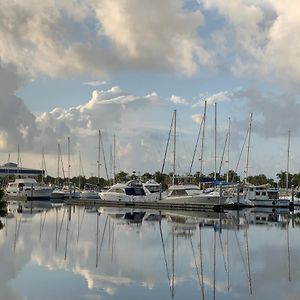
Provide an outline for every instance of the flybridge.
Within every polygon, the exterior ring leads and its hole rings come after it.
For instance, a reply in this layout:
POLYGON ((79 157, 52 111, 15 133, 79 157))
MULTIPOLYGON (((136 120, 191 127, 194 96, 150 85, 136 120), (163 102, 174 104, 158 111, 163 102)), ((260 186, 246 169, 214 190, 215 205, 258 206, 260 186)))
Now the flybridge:
POLYGON ((44 175, 45 171, 43 170, 34 169, 28 168, 18 167, 17 163, 9 162, 1 166, 0 167, 0 176, 13 175, 18 175, 35 176, 44 175))

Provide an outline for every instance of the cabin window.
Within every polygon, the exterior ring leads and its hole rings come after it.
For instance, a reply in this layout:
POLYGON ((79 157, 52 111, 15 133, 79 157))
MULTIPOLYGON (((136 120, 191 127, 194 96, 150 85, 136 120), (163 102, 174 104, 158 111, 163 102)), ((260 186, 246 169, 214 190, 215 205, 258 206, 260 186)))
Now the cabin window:
POLYGON ((160 192, 159 191, 159 186, 144 186, 152 193, 160 192))
POLYGON ((144 196, 146 195, 144 189, 140 187, 127 187, 129 188, 125 188, 126 195, 137 196, 144 196))
POLYGON ((256 191, 256 196, 259 196, 260 194, 260 192, 256 191))
POLYGON ((278 192, 268 192, 268 195, 269 199, 279 199, 279 197, 278 192))
POLYGON ((109 190, 109 192, 120 193, 124 193, 124 191, 122 189, 118 188, 113 188, 109 190))
POLYGON ((262 192, 262 196, 266 196, 266 192, 262 192))

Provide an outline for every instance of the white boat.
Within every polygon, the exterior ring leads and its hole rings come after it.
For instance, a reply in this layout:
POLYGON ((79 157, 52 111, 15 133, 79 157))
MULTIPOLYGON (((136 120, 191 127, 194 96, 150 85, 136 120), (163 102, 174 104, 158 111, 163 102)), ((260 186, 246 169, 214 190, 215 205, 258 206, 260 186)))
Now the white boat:
POLYGON ((118 183, 114 185, 107 191, 101 192, 100 194, 100 198, 106 201, 124 201, 128 202, 143 201, 154 201, 159 200, 159 193, 152 193, 142 184, 133 180, 126 183, 118 183))
POLYGON ((74 199, 75 198, 80 198, 80 194, 81 196, 79 189, 73 186, 71 186, 71 192, 68 186, 65 186, 64 188, 63 186, 64 196, 65 199, 70 198, 74 199))
POLYGON ((80 198, 87 199, 100 199, 99 192, 95 191, 95 189, 93 189, 91 185, 86 184, 83 191, 81 191, 80 196, 80 198))
POLYGON ((52 191, 51 198, 54 199, 64 199, 65 197, 65 191, 61 188, 56 188, 52 191))
POLYGON ((154 180, 152 179, 150 180, 149 180, 144 183, 143 184, 144 187, 150 191, 150 193, 159 193, 160 191, 160 187, 161 185, 154 180))
POLYGON ((224 196, 220 197, 219 191, 213 189, 211 190, 200 190, 199 186, 190 184, 191 185, 174 185, 170 186, 165 197, 162 198, 161 202, 167 203, 198 204, 202 204, 213 205, 224 204, 227 198, 224 196))
POLYGON ((5 195, 9 198, 14 199, 18 198, 24 200, 44 200, 49 201, 51 197, 52 192, 52 188, 44 184, 39 183, 33 178, 16 178, 14 182, 9 182, 8 185, 5 190, 5 195))
POLYGON ((254 206, 269 207, 289 207, 290 205, 290 200, 288 199, 280 199, 279 196, 279 190, 274 188, 271 188, 267 185, 262 185, 260 186, 248 186, 247 189, 246 195, 246 199, 250 200, 254 205, 254 206))

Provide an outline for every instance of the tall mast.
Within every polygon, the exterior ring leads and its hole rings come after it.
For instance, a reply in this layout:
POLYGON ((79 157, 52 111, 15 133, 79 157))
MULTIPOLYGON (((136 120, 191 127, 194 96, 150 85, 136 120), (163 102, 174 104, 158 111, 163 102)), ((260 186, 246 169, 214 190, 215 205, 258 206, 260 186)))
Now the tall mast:
POLYGON ((71 197, 71 186, 70 171, 71 166, 70 163, 70 137, 68 137, 68 178, 69 194, 69 200, 71 197))
POLYGON ((215 103, 215 127, 214 131, 215 129, 214 140, 214 180, 218 179, 217 178, 217 103, 215 103))
POLYGON ((110 165, 109 176, 110 180, 109 181, 109 186, 111 183, 112 176, 113 162, 113 148, 111 143, 110 146, 110 165))
POLYGON ((289 175, 289 164, 290 148, 290 139, 291 131, 289 128, 288 133, 288 141, 287 156, 287 164, 286 179, 286 191, 288 192, 289 175))
POLYGON ((248 177, 249 165, 249 161, 250 145, 251 137, 252 121, 252 113, 250 113, 249 127, 248 134, 248 142, 247 151, 246 168, 245 179, 246 181, 248 177))
POLYGON ((203 120, 202 137, 201 149, 200 166, 200 172, 199 177, 200 175, 200 179, 201 181, 201 177, 203 173, 203 161, 204 145, 205 129, 206 118, 206 114, 207 100, 205 100, 204 103, 204 111, 203 120))
POLYGON ((18 159, 17 166, 17 172, 19 176, 20 170, 20 147, 18 143, 17 150, 17 161, 18 159))
POLYGON ((175 184, 175 180, 176 164, 176 110, 174 110, 174 147, 173 164, 173 176, 172 181, 173 185, 175 184))
POLYGON ((113 156, 113 181, 115 184, 116 169, 116 145, 115 136, 114 134, 113 143, 113 153, 114 151, 113 156))
POLYGON ((230 145, 231 129, 231 119, 229 116, 228 121, 228 136, 227 153, 227 172, 226 179, 227 183, 229 182, 229 178, 230 164, 230 145))
POLYGON ((97 178, 98 189, 100 189, 100 165, 101 153, 100 149, 101 151, 100 140, 101 136, 101 132, 99 129, 98 136, 98 153, 97 168, 97 174, 98 180, 97 178))
POLYGON ((42 149, 42 184, 44 182, 45 170, 45 164, 44 161, 45 163, 44 152, 44 146, 42 149))
POLYGON ((59 185, 60 165, 60 144, 58 144, 57 160, 57 180, 56 184, 59 185))

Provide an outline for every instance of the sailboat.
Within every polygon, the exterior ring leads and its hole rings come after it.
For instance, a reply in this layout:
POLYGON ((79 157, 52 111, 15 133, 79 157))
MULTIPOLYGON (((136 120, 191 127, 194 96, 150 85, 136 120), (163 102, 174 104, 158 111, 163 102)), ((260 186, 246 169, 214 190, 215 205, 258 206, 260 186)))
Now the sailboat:
POLYGON ((224 204, 227 198, 218 191, 214 190, 201 190, 198 185, 190 184, 179 184, 175 182, 176 180, 175 176, 176 172, 176 109, 174 112, 171 123, 169 135, 165 152, 165 155, 161 173, 163 173, 164 166, 170 138, 172 129, 174 133, 173 156, 173 172, 172 185, 169 187, 165 197, 162 198, 161 202, 166 203, 197 204, 220 205, 224 204))

